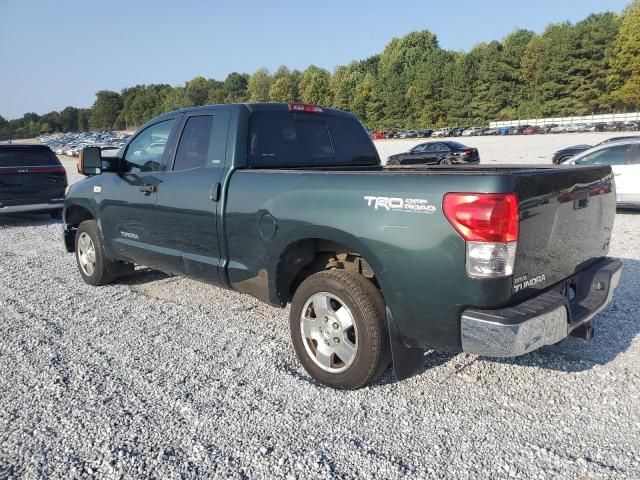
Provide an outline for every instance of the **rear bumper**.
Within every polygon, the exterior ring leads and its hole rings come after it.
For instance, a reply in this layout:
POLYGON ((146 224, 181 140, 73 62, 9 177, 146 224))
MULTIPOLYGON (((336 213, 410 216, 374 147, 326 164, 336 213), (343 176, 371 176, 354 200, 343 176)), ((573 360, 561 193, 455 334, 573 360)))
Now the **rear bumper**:
POLYGON ((59 210, 63 209, 63 201, 58 202, 38 203, 33 204, 17 205, 0 206, 0 214, 17 213, 23 212, 46 211, 50 211, 59 210))
POLYGON ((568 336, 575 329, 591 322, 596 315, 605 308, 612 298, 620 279, 622 264, 620 260, 607 258, 578 273, 541 294, 514 306, 496 310, 484 310, 468 309, 463 312, 461 320, 461 339, 463 351, 474 354, 493 357, 511 357, 526 354, 543 346, 556 343, 568 336), (569 300, 566 291, 575 292, 575 296, 569 300))

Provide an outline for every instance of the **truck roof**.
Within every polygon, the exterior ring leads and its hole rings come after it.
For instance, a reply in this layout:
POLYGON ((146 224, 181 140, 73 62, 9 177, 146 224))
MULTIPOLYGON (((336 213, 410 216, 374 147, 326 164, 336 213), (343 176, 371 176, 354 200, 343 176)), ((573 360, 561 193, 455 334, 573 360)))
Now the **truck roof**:
MULTIPOLYGON (((238 109, 245 108, 251 113, 259 111, 281 111, 286 112, 290 111, 288 103, 272 103, 264 102, 262 103, 241 103, 219 104, 213 104, 201 106, 189 107, 166 113, 162 117, 171 115, 177 113, 184 113, 196 111, 205 111, 214 107, 217 108, 223 108, 238 109)), ((321 107, 323 112, 318 114, 329 114, 337 116, 352 117, 352 114, 341 110, 330 108, 321 107)))

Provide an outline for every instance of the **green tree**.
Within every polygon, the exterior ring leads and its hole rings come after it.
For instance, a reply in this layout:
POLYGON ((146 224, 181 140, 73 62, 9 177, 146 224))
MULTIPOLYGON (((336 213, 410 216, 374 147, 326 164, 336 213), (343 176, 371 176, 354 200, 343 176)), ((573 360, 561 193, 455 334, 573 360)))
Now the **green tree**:
POLYGON ((611 69, 608 78, 608 84, 613 91, 614 96, 622 108, 635 109, 640 109, 640 0, 636 0, 623 11, 622 19, 611 59, 611 69))
POLYGON ((326 70, 311 64, 303 73, 299 84, 300 98, 303 102, 321 105, 328 105, 331 103, 330 90, 330 73, 326 70))
POLYGON ((102 90, 96 93, 96 100, 91 108, 90 123, 91 128, 97 130, 107 130, 119 127, 118 119, 122 105, 122 98, 120 94, 116 92, 106 90, 102 90))
POLYGON ((251 102, 267 102, 270 98, 270 90, 274 82, 274 79, 266 68, 261 68, 252 74, 249 79, 247 87, 248 99, 251 102))

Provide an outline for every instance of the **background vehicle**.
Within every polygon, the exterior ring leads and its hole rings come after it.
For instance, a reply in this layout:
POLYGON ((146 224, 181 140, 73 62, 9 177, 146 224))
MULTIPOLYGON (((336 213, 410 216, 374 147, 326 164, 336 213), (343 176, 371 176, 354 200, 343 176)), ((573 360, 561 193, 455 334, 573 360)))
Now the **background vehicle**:
POLYGON ((378 131, 371 133, 371 135, 370 136, 372 140, 385 139, 386 137, 386 132, 382 131, 378 131))
POLYGON ((590 336, 591 319, 610 299, 620 274, 620 261, 606 258, 615 207, 609 166, 557 168, 454 166, 448 167, 384 168, 366 131, 352 114, 296 103, 206 106, 171 112, 146 123, 128 142, 119 158, 102 174, 100 149, 91 146, 83 151, 82 171, 94 175, 73 185, 65 199, 65 246, 75 253, 81 277, 92 286, 108 283, 137 263, 246 293, 277 307, 291 303, 290 324, 292 343, 302 365, 318 381, 337 388, 359 388, 381 375, 393 357, 397 378, 404 378, 423 366, 425 348, 493 356, 516 356, 571 335, 590 336), (563 194, 576 208, 564 208, 560 200, 563 194), (565 296, 573 284, 577 289, 574 296, 565 296), (164 141, 164 148, 147 148, 164 141))
POLYGON ((640 209, 640 138, 636 138, 605 142, 566 160, 563 165, 606 165, 612 168, 615 178, 616 199, 618 207, 640 209))
POLYGON ((387 161, 387 165, 416 165, 420 164, 443 165, 474 163, 479 163, 480 161, 478 150, 455 141, 442 141, 440 142, 428 142, 417 145, 407 152, 390 156, 387 161))
POLYGON ((446 137, 450 136, 451 132, 451 129, 449 128, 442 128, 432 133, 432 137, 438 138, 439 137, 446 137))
POLYGON ((422 129, 417 131, 417 138, 426 138, 430 137, 433 132, 433 130, 427 129, 422 129))
POLYGON ((0 145, 0 214, 23 212, 47 212, 54 218, 60 218, 67 184, 66 171, 52 151, 48 147, 40 145, 12 144, 8 145, 0 145))
MULTIPOLYGON (((572 157, 589 149, 593 148, 593 146, 586 144, 582 144, 580 145, 576 145, 559 150, 555 152, 552 158, 552 163, 557 164, 562 163, 572 157)), ((603 145, 608 143, 617 141, 624 140, 640 139, 640 136, 623 136, 621 137, 612 137, 603 141, 596 145, 597 146, 603 145)))

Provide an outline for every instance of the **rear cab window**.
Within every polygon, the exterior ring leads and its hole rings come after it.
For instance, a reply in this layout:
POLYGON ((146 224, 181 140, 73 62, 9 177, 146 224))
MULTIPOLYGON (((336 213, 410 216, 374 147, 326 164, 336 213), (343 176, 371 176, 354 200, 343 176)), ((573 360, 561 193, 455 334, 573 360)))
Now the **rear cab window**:
POLYGON ((0 150, 0 167, 24 167, 57 166, 61 166, 60 162, 53 152, 47 148, 28 148, 18 147, 10 148, 2 147, 0 150))
POLYGON ((379 165, 378 156, 363 126, 354 117, 345 117, 323 113, 303 113, 272 111, 257 111, 251 115, 248 150, 250 167, 298 167, 356 165, 379 165))

